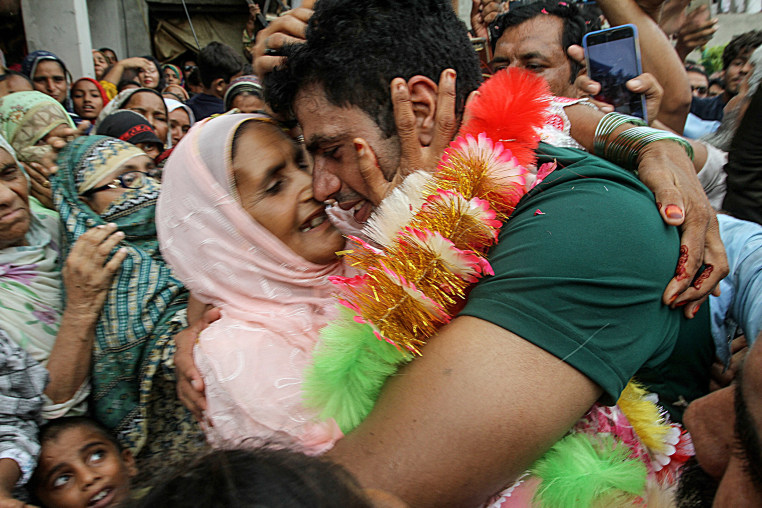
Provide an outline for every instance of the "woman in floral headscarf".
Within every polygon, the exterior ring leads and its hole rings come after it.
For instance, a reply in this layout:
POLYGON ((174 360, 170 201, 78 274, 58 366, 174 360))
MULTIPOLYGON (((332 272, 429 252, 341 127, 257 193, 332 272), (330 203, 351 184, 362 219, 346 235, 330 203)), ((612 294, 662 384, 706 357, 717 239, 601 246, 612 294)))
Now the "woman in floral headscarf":
POLYGON ((0 132, 14 149, 19 160, 27 164, 25 168, 31 179, 31 194, 48 208, 52 207, 50 185, 47 175, 42 166, 50 165, 55 156, 53 148, 45 143, 49 138, 59 136, 74 128, 74 124, 60 103, 51 97, 38 91, 19 92, 0 98, 0 132))
POLYGON ((50 419, 66 415, 84 414, 90 388, 88 377, 95 323, 111 280, 126 254, 117 252, 110 260, 102 251, 109 252, 121 238, 113 225, 87 231, 72 246, 66 264, 62 263, 60 240, 60 222, 57 214, 45 209, 28 194, 28 181, 15 157, 13 148, 0 136, 0 273, 0 325, 10 338, 34 359, 47 367, 52 381, 45 390, 43 416, 50 419))
POLYGON ((161 184, 149 176, 155 164, 142 150, 126 142, 110 137, 95 135, 76 139, 63 149, 58 158, 59 171, 52 179, 55 203, 64 226, 65 244, 70 245, 87 229, 113 223, 126 235, 119 244, 128 253, 120 271, 110 286, 103 310, 96 325, 91 377, 93 389, 92 402, 93 415, 102 423, 114 431, 121 442, 141 459, 160 454, 163 461, 184 455, 202 443, 202 434, 191 415, 176 398, 173 359, 174 348, 173 335, 186 326, 187 291, 161 258, 156 237, 155 210, 161 184))

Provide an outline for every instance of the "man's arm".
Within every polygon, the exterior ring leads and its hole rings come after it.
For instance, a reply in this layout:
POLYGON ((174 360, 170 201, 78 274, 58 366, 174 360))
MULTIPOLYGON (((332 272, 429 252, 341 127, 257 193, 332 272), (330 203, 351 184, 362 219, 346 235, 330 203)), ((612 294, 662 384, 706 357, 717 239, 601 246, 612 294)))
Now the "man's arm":
POLYGON ((638 6, 634 0, 598 0, 597 3, 612 26, 630 23, 637 26, 641 51, 643 70, 653 75, 663 87, 664 91, 662 105, 657 118, 677 133, 682 133, 691 102, 691 90, 682 61, 657 23, 638 6))
POLYGON ((456 318, 427 345, 424 355, 402 369, 388 381, 374 409, 361 426, 341 440, 328 456, 348 468, 364 486, 383 489, 397 494, 413 507, 442 506, 442 499, 450 506, 477 506, 502 488, 507 486, 569 430, 600 396, 602 390, 587 377, 561 360, 509 331, 481 319, 465 316, 456 318))

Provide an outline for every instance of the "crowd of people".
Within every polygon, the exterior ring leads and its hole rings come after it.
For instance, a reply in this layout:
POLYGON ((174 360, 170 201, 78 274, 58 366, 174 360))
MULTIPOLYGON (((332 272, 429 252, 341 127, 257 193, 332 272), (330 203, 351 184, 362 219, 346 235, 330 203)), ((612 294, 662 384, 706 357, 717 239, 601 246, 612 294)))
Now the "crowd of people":
POLYGON ((0 507, 25 506, 422 506, 754 506, 762 502, 762 344, 762 197, 762 30, 737 34, 723 50, 722 71, 711 75, 688 55, 709 42, 717 26, 704 7, 687 13, 689 1, 633 0, 508 2, 473 0, 469 31, 446 0, 316 0, 267 20, 254 2, 243 35, 244 53, 214 40, 183 61, 161 63, 151 55, 120 58, 109 47, 92 51, 95 76, 72 77, 64 61, 47 49, 28 53, 17 70, 0 67, 0 507), (624 115, 595 98, 602 86, 586 74, 583 38, 588 32, 628 24, 638 27, 643 73, 626 83, 629 91, 646 97, 647 121, 624 115))

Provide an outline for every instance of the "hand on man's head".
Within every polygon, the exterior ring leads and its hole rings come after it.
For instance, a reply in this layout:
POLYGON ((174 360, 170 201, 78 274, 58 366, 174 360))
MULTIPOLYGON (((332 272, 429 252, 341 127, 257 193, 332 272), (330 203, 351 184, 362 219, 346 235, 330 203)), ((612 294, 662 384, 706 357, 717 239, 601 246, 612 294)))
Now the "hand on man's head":
POLYGON ((307 23, 313 12, 311 8, 313 1, 304 1, 301 7, 288 11, 281 16, 269 23, 269 25, 258 32, 255 43, 251 50, 254 72, 262 80, 271 71, 282 62, 281 52, 284 45, 304 42, 307 23))

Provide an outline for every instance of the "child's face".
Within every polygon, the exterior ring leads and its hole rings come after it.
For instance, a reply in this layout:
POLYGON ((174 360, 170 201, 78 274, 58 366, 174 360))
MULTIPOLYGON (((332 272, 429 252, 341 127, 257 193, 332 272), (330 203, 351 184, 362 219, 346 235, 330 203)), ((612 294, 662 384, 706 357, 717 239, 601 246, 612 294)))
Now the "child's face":
POLYGON ((233 162, 233 170, 242 206, 253 218, 296 253, 308 261, 318 264, 328 264, 336 259, 335 252, 343 248, 344 242, 342 235, 327 218, 324 205, 313 198, 312 177, 303 151, 292 142, 288 136, 275 126, 263 123, 248 127, 240 136, 233 162))
POLYGON ((132 454, 127 450, 121 452, 98 430, 85 426, 62 430, 56 438, 45 442, 42 447, 37 472, 39 482, 35 493, 45 506, 52 508, 87 507, 103 508, 116 505, 127 498, 130 490, 130 479, 137 471, 132 454))

